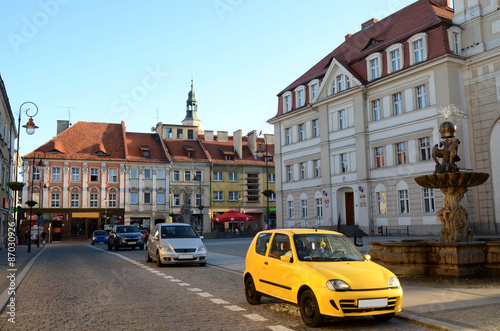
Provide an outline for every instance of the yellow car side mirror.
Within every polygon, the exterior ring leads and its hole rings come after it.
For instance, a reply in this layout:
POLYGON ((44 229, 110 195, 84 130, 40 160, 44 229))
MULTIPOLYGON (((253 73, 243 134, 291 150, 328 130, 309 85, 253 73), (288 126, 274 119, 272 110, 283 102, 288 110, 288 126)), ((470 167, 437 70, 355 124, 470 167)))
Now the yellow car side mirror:
POLYGON ((289 263, 292 262, 293 258, 289 256, 283 255, 281 256, 280 257, 280 261, 287 262, 289 263))
POLYGON ((371 261, 371 256, 367 254, 363 256, 365 257, 367 261, 371 261))

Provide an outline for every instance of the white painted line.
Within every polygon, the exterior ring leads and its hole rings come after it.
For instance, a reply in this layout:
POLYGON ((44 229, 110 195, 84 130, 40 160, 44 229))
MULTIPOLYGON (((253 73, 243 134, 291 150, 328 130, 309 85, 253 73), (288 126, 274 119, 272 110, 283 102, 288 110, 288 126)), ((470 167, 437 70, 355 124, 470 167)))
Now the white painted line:
POLYGON ((203 297, 213 297, 213 295, 209 293, 205 292, 200 292, 202 293, 196 293, 199 295, 203 297))
POLYGON ((210 300, 216 304, 220 304, 227 305, 230 303, 222 299, 215 298, 210 300))
POLYGON ((190 284, 188 283, 180 283, 177 285, 184 286, 190 286, 190 284))
POLYGON ((171 279, 174 277, 170 276, 163 276, 163 278, 167 279, 171 279))
POLYGON ((232 311, 243 311, 247 310, 243 308, 235 305, 231 305, 227 306, 223 306, 226 308, 232 311))
POLYGON ((292 331, 294 330, 281 325, 276 325, 278 326, 268 326, 268 328, 274 331, 292 331))
POLYGON ((177 279, 170 279, 171 282, 181 282, 181 280, 177 279))
POLYGON ((198 288, 189 288, 188 290, 195 292, 201 292, 202 290, 198 288))
POLYGON ((258 314, 244 314, 243 316, 253 321, 258 322, 263 322, 269 320, 258 314))

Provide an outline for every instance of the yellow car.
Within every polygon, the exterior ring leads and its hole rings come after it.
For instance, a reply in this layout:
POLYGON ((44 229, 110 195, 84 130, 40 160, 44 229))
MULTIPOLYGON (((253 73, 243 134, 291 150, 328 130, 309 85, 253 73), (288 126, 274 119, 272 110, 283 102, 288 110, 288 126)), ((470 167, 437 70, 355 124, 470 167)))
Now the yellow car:
POLYGON ((246 300, 251 304, 259 304, 262 295, 278 298, 298 305, 304 323, 309 326, 320 326, 324 321, 325 316, 341 317, 364 316, 372 316, 379 321, 387 321, 402 309, 402 298, 403 292, 398 279, 391 271, 371 261, 368 255, 364 256, 352 242, 342 234, 333 231, 309 229, 276 229, 259 232, 253 240, 246 255, 244 278, 246 300))

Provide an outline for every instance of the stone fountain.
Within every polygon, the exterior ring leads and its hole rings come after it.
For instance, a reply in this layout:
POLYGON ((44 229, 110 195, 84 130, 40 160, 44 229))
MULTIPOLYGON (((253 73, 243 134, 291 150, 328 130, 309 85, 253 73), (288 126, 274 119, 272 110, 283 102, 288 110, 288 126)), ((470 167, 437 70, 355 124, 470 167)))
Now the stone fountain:
POLYGON ((460 170, 456 163, 461 160, 457 153, 460 142, 455 136, 456 126, 446 118, 439 128, 442 141, 434 146, 432 156, 436 164, 434 174, 420 176, 415 178, 416 183, 424 188, 440 189, 444 196, 444 207, 436 213, 442 224, 441 241, 407 241, 383 243, 369 242, 372 246, 369 252, 373 260, 386 266, 397 274, 408 275, 452 276, 456 277, 469 276, 500 275, 500 242, 484 241, 473 241, 473 233, 467 224, 467 210, 460 205, 460 201, 469 188, 485 183, 490 175, 486 173, 460 170))

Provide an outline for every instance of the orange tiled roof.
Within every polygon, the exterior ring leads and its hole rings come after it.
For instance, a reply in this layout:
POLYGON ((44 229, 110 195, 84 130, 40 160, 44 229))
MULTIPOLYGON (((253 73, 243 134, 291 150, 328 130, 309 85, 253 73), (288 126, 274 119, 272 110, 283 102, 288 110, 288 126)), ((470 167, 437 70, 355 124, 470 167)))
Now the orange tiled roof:
POLYGON ((136 133, 126 132, 127 161, 132 162, 159 162, 164 163, 168 162, 167 156, 164 150, 159 137, 156 133, 136 133), (149 151, 149 157, 144 157, 144 151, 149 151))

